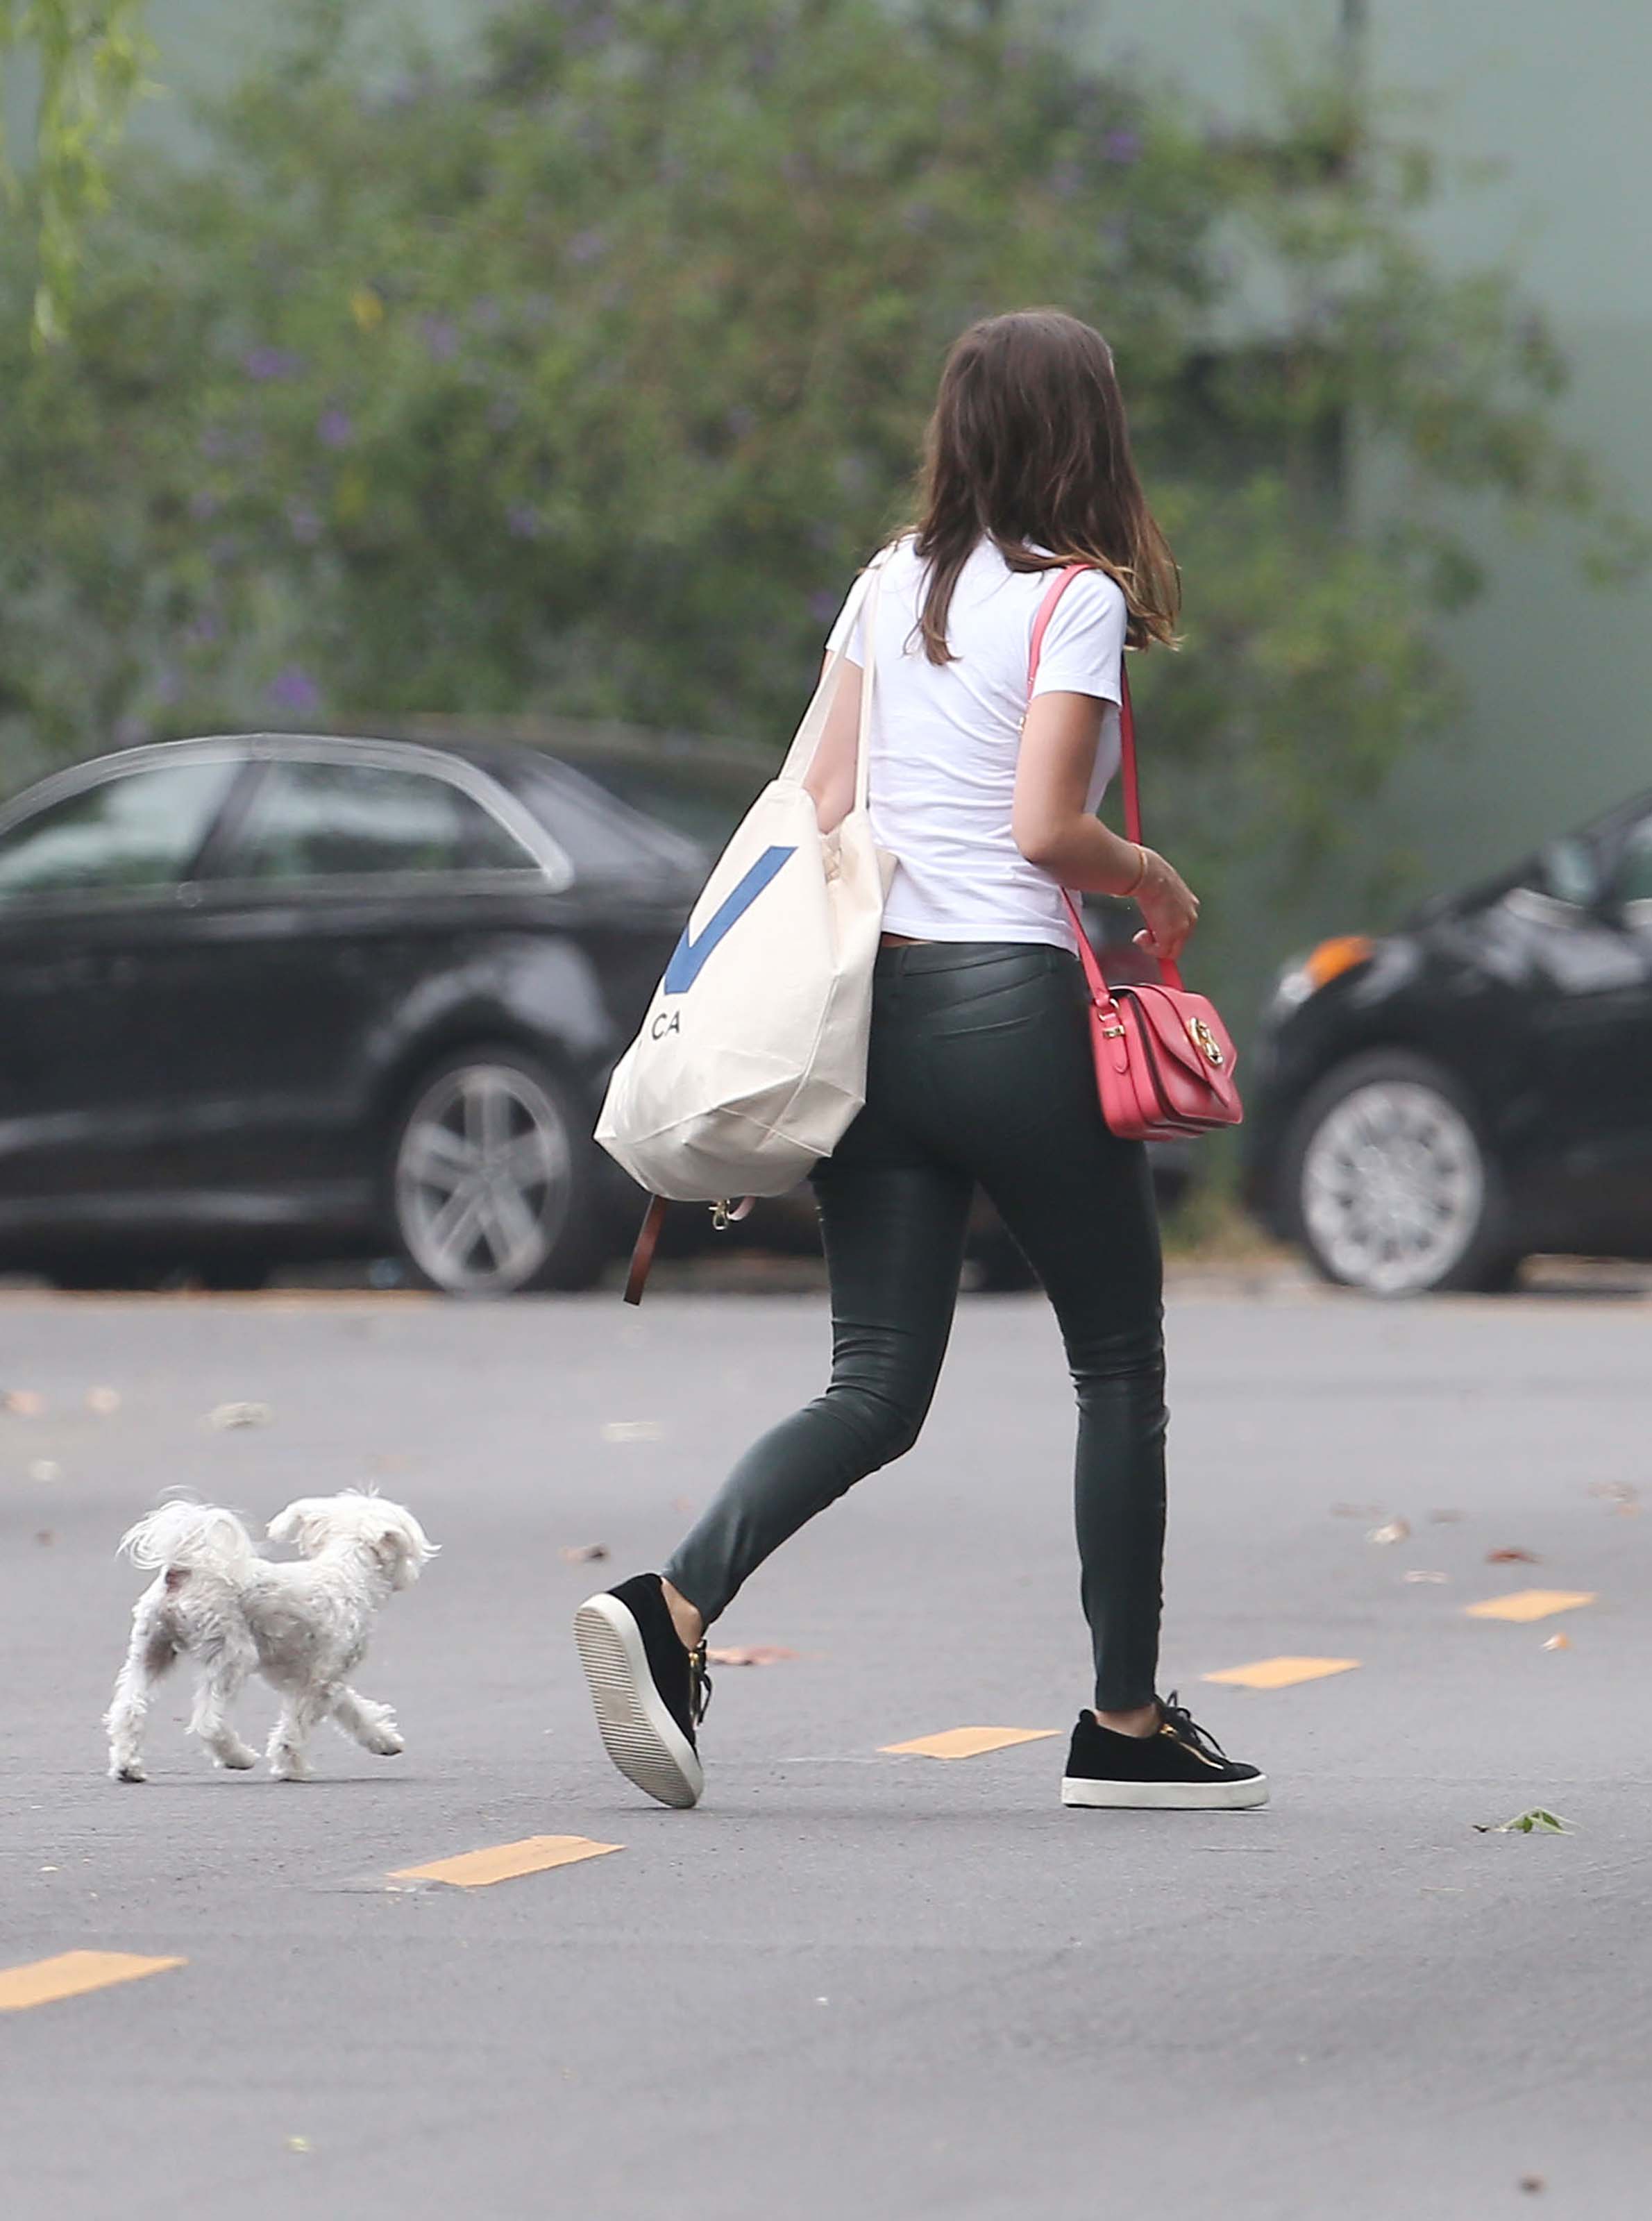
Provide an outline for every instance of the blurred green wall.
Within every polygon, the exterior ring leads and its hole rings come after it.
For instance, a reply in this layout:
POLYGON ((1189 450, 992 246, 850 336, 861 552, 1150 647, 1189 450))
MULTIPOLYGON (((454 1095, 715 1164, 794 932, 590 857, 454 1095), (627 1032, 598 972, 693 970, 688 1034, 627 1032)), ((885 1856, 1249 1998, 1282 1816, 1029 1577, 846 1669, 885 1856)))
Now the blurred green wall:
MULTIPOLYGON (((1456 166, 1499 165, 1499 176, 1452 188, 1430 225, 1440 252, 1473 266, 1508 259, 1570 353, 1575 376, 1560 411, 1566 429, 1598 456, 1605 481, 1644 516, 1652 519, 1652 261, 1644 241, 1652 160, 1646 105, 1652 80, 1652 11, 1643 0, 1366 0, 1363 66, 1371 87, 1423 96, 1428 104, 1413 120, 1456 166)), ((1398 781, 1367 835, 1373 849, 1397 843, 1414 848, 1430 884, 1460 885, 1640 788, 1652 787, 1652 579, 1617 589, 1592 586, 1580 575, 1567 535, 1519 539, 1488 510, 1467 514, 1490 580, 1484 597, 1449 625, 1449 647, 1469 689, 1470 711, 1453 746, 1413 762, 1398 781)), ((1095 35, 1104 53, 1135 58, 1237 122, 1260 94, 1247 41, 1255 31, 1305 29, 1322 39, 1341 22, 1340 0, 1154 0, 1151 7, 1097 6, 1095 35)), ((1336 904, 1329 895, 1316 904, 1329 924, 1336 904)))

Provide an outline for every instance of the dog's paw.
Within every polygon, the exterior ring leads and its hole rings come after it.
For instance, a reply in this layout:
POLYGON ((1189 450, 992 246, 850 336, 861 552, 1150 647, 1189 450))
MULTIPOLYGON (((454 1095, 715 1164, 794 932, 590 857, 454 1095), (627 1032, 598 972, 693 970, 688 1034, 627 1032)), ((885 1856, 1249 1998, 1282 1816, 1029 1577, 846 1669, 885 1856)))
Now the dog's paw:
POLYGON ((375 1727, 366 1747, 372 1753, 385 1758, 402 1755, 405 1749, 404 1738, 393 1724, 386 1723, 375 1727))
POLYGON ((311 1770, 307 1761, 297 1753, 278 1752, 272 1755, 269 1770, 272 1778, 277 1780, 292 1782, 305 1782, 312 1778, 311 1770))
POLYGON ((127 1783, 140 1783, 147 1780, 147 1772, 141 1762, 135 1761, 111 1763, 108 1770, 108 1776, 111 1780, 127 1783))
POLYGON ((251 1770, 259 1763, 259 1754, 250 1747, 241 1744, 215 1755, 215 1763, 228 1770, 251 1770))

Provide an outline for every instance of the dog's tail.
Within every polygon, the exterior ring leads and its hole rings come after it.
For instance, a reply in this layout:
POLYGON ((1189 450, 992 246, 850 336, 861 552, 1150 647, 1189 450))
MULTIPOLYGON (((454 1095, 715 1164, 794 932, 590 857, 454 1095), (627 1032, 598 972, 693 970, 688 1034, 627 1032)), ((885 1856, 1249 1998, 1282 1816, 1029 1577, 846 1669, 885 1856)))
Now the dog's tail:
POLYGON ((189 1500, 175 1499, 163 1503, 126 1532, 117 1549, 140 1568, 183 1573, 208 1572, 235 1582, 246 1578, 258 1561, 258 1553, 248 1530, 238 1517, 228 1510, 189 1500))

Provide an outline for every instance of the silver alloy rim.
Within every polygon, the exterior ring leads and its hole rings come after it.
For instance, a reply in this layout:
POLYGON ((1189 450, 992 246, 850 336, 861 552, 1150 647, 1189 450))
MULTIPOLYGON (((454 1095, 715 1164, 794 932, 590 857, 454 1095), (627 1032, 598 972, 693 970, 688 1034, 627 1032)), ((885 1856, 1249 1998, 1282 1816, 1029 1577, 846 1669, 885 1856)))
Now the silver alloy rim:
POLYGON ((397 1217, 408 1252, 435 1286, 455 1293, 508 1293, 523 1286, 543 1264, 560 1233, 568 1208, 572 1158, 565 1121, 547 1092, 521 1069, 504 1064, 477 1064, 444 1074, 419 1099, 404 1131, 394 1175, 397 1217))
POLYGON ((1305 1151, 1300 1180, 1304 1223, 1318 1254, 1338 1280, 1381 1294, 1411 1293, 1435 1286, 1460 1261, 1477 1231, 1484 1206, 1485 1179, 1480 1150, 1470 1125, 1453 1103, 1424 1082, 1374 1079, 1337 1102, 1317 1127, 1305 1151))

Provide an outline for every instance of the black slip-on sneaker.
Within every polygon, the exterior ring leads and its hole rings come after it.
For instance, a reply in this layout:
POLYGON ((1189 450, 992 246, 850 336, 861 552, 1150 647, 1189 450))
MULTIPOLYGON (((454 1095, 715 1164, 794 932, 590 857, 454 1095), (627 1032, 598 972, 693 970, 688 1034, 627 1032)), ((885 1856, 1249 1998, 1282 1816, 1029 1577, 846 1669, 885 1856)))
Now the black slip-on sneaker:
POLYGON ((1161 1723, 1157 1733, 1139 1738, 1103 1728, 1090 1711, 1080 1714, 1072 1738, 1061 1797, 1064 1806, 1200 1810, 1249 1808, 1267 1803, 1269 1793, 1268 1781, 1258 1768, 1229 1760, 1211 1737, 1199 1727, 1173 1693, 1161 1704, 1161 1723))
POLYGON ((642 1791, 667 1805, 685 1810, 698 1804, 704 1778, 695 1737, 711 1692, 703 1643, 691 1654, 675 1630, 658 1575, 646 1573, 588 1598, 575 1613, 574 1634, 604 1748, 617 1769, 642 1791))

